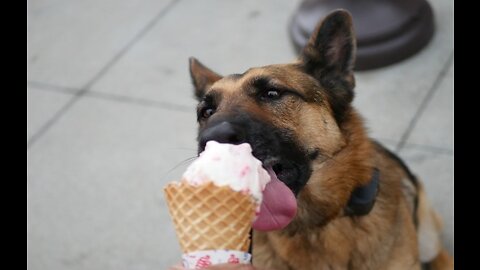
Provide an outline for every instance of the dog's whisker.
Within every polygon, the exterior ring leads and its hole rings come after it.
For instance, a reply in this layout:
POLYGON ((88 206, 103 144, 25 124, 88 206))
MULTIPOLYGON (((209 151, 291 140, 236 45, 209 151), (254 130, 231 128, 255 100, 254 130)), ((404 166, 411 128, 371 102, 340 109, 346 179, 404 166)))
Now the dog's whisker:
POLYGON ((176 147, 174 148, 165 148, 164 150, 172 151, 173 150, 189 151, 195 152, 196 154, 197 150, 198 149, 183 147, 176 147))
POLYGON ((194 161, 199 156, 194 156, 185 159, 181 161, 172 168, 166 172, 162 178, 164 178, 170 174, 173 171, 180 167, 188 164, 194 161))

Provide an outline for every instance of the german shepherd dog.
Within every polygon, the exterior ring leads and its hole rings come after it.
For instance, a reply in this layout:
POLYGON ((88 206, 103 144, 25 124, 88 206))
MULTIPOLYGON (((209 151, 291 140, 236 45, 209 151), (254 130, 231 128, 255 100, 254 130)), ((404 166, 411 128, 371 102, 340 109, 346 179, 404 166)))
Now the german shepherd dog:
POLYGON ((251 68, 244 73, 222 76, 207 68, 194 58, 190 58, 190 71, 198 104, 197 110, 199 127, 198 140, 199 152, 203 151, 207 141, 214 140, 219 142, 236 144, 247 142, 252 146, 254 156, 273 169, 277 176, 295 195, 298 207, 294 219, 283 229, 269 232, 253 231, 253 263, 255 267, 280 270, 287 269, 453 269, 453 259, 442 246, 440 238, 441 221, 430 205, 421 184, 398 157, 378 143, 368 138, 361 117, 351 105, 355 83, 353 72, 356 45, 350 13, 343 10, 337 10, 328 15, 317 27, 297 60, 293 63, 251 68))

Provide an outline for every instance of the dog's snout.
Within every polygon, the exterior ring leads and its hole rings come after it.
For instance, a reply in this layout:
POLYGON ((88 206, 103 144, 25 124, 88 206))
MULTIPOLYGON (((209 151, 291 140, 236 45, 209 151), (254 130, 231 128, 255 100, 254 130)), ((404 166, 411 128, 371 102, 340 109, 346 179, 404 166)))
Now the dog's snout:
POLYGON ((245 136, 244 132, 227 121, 225 121, 206 129, 200 136, 199 141, 200 151, 203 151, 205 147, 207 142, 211 140, 221 143, 241 144, 241 143, 245 142, 245 136))

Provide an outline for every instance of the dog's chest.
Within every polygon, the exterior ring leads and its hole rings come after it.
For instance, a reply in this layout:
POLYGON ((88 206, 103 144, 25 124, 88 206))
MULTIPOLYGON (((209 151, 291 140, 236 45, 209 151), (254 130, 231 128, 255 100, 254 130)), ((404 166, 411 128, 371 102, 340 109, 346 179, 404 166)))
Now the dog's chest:
POLYGON ((277 269, 350 269, 349 265, 350 263, 352 250, 350 240, 344 235, 339 234, 327 239, 319 234, 313 233, 309 235, 295 236, 291 237, 273 233, 268 235, 264 234, 258 235, 258 232, 255 238, 254 253, 254 264, 268 268, 277 269))
POLYGON ((357 228, 345 219, 334 222, 327 228, 306 234, 298 234, 293 236, 277 233, 254 233, 254 243, 253 256, 255 265, 269 269, 289 270, 304 269, 354 269, 358 270, 369 269, 396 269, 388 266, 388 259, 391 252, 401 254, 406 258, 399 258, 393 261, 404 264, 405 260, 409 261, 407 265, 412 265, 410 256, 405 256, 405 252, 395 252, 404 244, 397 243, 394 237, 389 237, 383 234, 378 234, 374 237, 370 236, 373 228, 366 229, 357 228))

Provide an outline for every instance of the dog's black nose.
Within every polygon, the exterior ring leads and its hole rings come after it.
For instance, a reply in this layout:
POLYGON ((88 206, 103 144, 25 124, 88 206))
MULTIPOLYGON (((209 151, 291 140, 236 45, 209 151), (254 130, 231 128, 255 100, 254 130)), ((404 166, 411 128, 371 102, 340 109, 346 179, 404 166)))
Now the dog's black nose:
POLYGON ((199 143, 199 152, 203 151, 205 147, 207 142, 211 140, 221 143, 241 144, 241 143, 245 142, 245 136, 241 129, 237 128, 233 125, 226 121, 220 123, 206 129, 200 134, 199 143))

